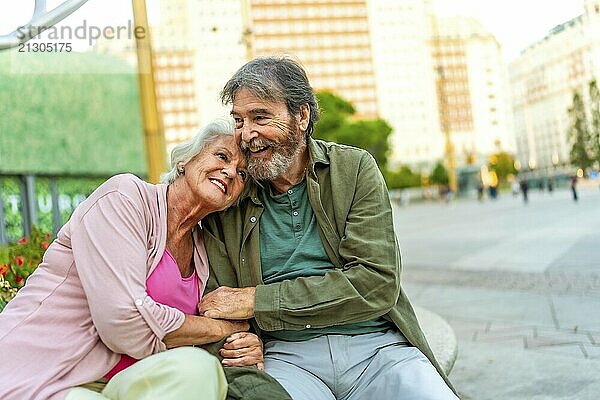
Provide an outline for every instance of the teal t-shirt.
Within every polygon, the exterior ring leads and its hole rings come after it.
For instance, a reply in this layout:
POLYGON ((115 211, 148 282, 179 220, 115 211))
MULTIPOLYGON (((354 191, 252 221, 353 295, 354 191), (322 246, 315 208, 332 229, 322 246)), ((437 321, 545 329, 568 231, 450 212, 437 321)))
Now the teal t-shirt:
MULTIPOLYGON (((260 253, 263 281, 267 284, 300 277, 311 276, 322 276, 335 268, 331 262, 323 246, 318 230, 317 222, 308 198, 306 179, 282 194, 274 194, 269 185, 259 190, 259 196, 264 206, 264 210, 260 219, 260 253)), ((281 331, 265 332, 270 336, 278 340, 299 341, 306 340, 325 334, 345 334, 349 335, 371 333, 385 330, 390 328, 389 322, 383 318, 358 323, 339 325, 323 328, 313 328, 296 331, 285 330, 281 331)))

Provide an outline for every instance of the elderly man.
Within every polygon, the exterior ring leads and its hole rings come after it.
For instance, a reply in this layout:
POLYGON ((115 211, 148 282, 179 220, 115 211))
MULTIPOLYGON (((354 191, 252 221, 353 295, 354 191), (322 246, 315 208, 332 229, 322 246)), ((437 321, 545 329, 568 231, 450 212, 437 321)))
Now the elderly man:
MULTIPOLYGON (((411 305, 400 285, 400 259, 385 182, 372 156, 364 150, 313 139, 311 135, 319 114, 316 98, 302 67, 290 58, 257 58, 242 67, 227 83, 222 92, 222 102, 232 104, 232 113, 251 176, 258 182, 239 205, 205 221, 205 241, 212 267, 209 288, 215 290, 203 297, 200 309, 207 317, 230 319, 253 319, 265 343, 265 369, 283 385, 293 399, 456 399, 450 384, 433 356, 420 328, 411 305)), ((226 345, 221 354, 229 358, 242 355, 236 350, 229 350, 226 345)))

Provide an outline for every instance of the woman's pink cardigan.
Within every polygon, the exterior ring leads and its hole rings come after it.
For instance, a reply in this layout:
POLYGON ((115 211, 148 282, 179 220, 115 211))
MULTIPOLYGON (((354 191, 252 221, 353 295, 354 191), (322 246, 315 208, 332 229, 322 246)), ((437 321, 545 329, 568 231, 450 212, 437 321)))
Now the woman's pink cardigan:
MULTIPOLYGON (((111 177, 77 208, 46 252, 42 262, 25 286, 0 315, 0 400, 63 399, 70 388, 102 378, 118 361, 122 353, 138 359, 166 350, 162 337, 183 325, 184 315, 181 311, 155 302, 147 295, 145 282, 156 266, 165 250, 166 236, 166 185, 151 185, 130 174, 111 177)), ((194 233, 196 245, 195 266, 206 263, 206 252, 197 231, 194 233)))

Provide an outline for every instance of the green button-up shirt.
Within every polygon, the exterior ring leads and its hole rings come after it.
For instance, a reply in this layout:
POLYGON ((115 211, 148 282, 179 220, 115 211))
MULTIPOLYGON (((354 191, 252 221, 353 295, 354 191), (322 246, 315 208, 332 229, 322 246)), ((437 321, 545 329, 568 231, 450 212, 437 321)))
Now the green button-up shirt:
POLYGON ((309 138, 310 160, 306 175, 309 199, 319 227, 319 233, 326 251, 335 269, 322 276, 303 277, 264 285, 261 274, 259 220, 264 208, 258 197, 256 187, 251 187, 247 196, 240 201, 240 205, 207 217, 203 223, 205 243, 211 264, 208 292, 219 286, 242 287, 255 286, 255 319, 259 331, 298 330, 367 321, 383 316, 394 324, 412 345, 420 349, 430 360, 447 383, 452 387, 433 355, 419 325, 411 305, 400 285, 401 260, 393 225, 392 211, 385 182, 372 156, 364 150, 309 138))

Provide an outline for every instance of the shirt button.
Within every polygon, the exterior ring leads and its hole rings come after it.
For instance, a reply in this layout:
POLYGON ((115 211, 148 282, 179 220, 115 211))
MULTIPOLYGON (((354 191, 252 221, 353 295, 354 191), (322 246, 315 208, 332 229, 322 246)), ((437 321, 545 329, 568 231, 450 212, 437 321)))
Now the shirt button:
POLYGON ((295 226, 295 230, 298 231, 300 231, 302 228, 301 224, 296 224, 295 226))
POLYGON ((293 190, 290 189, 286 192, 289 194, 293 194, 293 190))
POLYGON ((245 258, 242 258, 242 263, 245 263, 245 258))
POLYGON ((255 218, 257 217, 253 216, 251 217, 250 218, 250 222, 255 223, 257 219, 255 218))
POLYGON ((143 304, 143 300, 138 298, 138 299, 135 300, 135 304, 138 306, 141 306, 143 304))
POLYGON ((298 216, 298 212, 296 211, 294 211, 293 214, 294 216, 298 216))
POLYGON ((311 327, 310 323, 309 325, 308 323, 305 327, 306 329, 310 329, 311 327))

